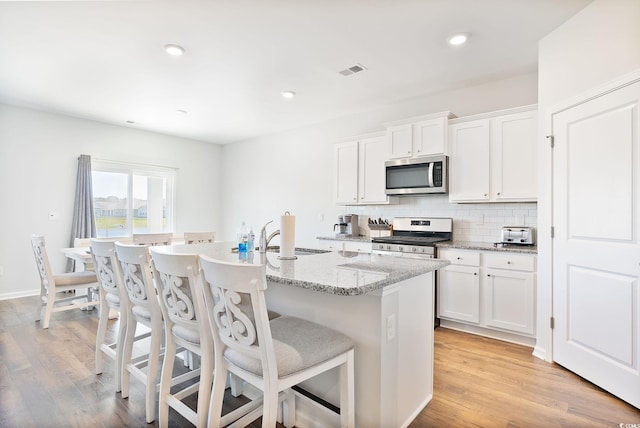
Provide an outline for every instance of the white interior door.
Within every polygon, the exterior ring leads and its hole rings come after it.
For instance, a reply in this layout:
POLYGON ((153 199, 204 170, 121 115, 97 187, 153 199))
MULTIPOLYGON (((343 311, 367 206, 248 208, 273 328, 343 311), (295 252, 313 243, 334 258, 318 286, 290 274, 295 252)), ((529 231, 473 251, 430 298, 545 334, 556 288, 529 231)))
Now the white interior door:
POLYGON ((556 232, 553 241, 553 313, 555 320, 553 335, 553 360, 640 409, 640 327, 638 286, 640 275, 639 215, 640 113, 640 81, 636 83, 605 94, 553 115, 553 134, 556 140, 553 155, 553 223, 556 232))

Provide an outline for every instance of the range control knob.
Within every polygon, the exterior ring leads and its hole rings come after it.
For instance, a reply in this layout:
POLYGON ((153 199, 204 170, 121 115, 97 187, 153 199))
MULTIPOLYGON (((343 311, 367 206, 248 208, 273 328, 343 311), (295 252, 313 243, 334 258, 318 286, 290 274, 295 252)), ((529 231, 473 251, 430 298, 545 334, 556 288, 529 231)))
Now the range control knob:
POLYGON ((399 246, 398 249, 398 251, 402 252, 403 251, 403 247, 399 246))
POLYGON ((417 252, 417 248, 416 247, 412 247, 412 252, 417 252))

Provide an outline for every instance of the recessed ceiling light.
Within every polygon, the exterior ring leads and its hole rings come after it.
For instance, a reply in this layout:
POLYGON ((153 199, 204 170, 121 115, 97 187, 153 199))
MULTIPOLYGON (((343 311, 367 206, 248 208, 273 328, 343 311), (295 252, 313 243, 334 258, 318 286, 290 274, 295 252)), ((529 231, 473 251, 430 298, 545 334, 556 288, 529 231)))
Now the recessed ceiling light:
POLYGON ((135 124, 135 121, 131 120, 127 120, 126 123, 129 124, 135 124))
POLYGON ((174 44, 168 44, 164 46, 165 50, 169 55, 176 56, 180 56, 184 54, 185 50, 184 48, 178 45, 174 44))
POLYGON ((455 46, 461 45, 467 42, 469 36, 468 34, 464 34, 460 33, 462 34, 456 34, 452 36, 448 39, 449 44, 455 46))
POLYGON ((281 94, 282 97, 288 99, 294 98, 293 97, 297 94, 295 92, 291 91, 282 91, 281 94))
POLYGON ((182 114, 186 114, 189 113, 185 110, 181 109, 177 109, 176 112, 182 114))

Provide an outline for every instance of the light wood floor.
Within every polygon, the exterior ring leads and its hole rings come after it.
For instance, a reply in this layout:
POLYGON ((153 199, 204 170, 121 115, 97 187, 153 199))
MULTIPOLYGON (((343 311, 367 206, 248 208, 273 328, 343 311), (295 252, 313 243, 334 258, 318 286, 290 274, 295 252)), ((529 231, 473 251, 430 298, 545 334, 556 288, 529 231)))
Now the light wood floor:
MULTIPOLYGON (((410 427, 618 427, 622 424, 640 424, 640 411, 610 395, 561 367, 541 361, 531 356, 530 348, 439 328, 435 331, 435 384, 434 399, 416 419, 410 427)), ((50 329, 44 330, 33 321, 37 297, 0 301, 0 427, 136 427, 157 426, 157 422, 147 425, 144 420, 144 392, 140 384, 133 379, 129 399, 123 399, 113 389, 113 365, 107 362, 106 371, 100 376, 94 375, 94 354, 97 311, 87 312, 76 310, 53 314, 50 329)), ((169 426, 181 427, 191 425, 172 411, 169 426)), ((226 394, 225 409, 233 408, 243 401, 226 394)), ((110 323, 111 334, 116 330, 117 320, 110 323)), ((259 421, 251 426, 259 427, 259 421)))
POLYGON ((545 362, 531 355, 531 348, 438 327, 435 332, 434 398, 415 420, 410 427, 582 427, 619 427, 623 424, 640 424, 640 411, 558 365, 545 362))

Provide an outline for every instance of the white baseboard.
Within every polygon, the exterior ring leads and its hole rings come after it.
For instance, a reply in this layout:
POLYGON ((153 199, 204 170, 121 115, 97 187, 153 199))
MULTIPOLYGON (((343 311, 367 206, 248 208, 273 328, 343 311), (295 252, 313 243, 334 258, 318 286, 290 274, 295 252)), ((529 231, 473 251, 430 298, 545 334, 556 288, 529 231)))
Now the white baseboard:
POLYGON ((547 354, 546 349, 536 345, 534 348, 532 355, 542 360, 546 361, 547 354))
POLYGON ((0 300, 6 300, 24 297, 35 296, 39 295, 40 293, 40 289, 34 289, 36 290, 31 290, 18 292, 6 293, 0 293, 0 300))
POLYGON ((443 319, 441 317, 440 326, 442 327, 465 332, 487 337, 508 342, 526 346, 534 348, 537 338, 524 336, 507 332, 480 327, 443 319))
POLYGON ((401 428, 407 428, 424 409, 432 399, 434 395, 430 394, 419 407, 405 422, 401 424, 401 428))

